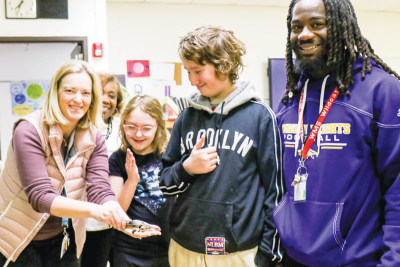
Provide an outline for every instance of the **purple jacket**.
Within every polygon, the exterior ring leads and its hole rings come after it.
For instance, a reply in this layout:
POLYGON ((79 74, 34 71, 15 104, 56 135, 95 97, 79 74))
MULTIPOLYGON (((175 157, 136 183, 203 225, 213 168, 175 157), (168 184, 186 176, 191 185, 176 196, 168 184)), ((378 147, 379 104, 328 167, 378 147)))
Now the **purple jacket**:
MULTIPOLYGON (((291 184, 299 164, 299 152, 295 153, 295 138, 297 130, 299 93, 294 95, 292 103, 285 106, 281 104, 277 116, 278 123, 284 148, 283 165, 287 193, 274 211, 274 220, 282 241, 290 257, 303 264, 311 266, 400 266, 400 181, 399 177, 400 163, 400 82, 372 61, 372 72, 362 81, 361 76, 362 58, 357 58, 354 69, 354 85, 349 88, 352 96, 339 96, 334 103, 321 128, 322 133, 320 138, 319 155, 317 140, 310 148, 317 153, 306 160, 305 165, 309 173, 306 189, 306 201, 294 202, 294 188, 291 184)), ((309 133, 318 118, 322 80, 309 80, 304 117, 305 133, 309 133)), ((335 73, 331 73, 327 81, 324 99, 324 105, 337 85, 335 73)), ((307 78, 304 74, 299 81, 299 88, 303 88, 307 78)), ((298 151, 303 146, 299 142, 298 151)))

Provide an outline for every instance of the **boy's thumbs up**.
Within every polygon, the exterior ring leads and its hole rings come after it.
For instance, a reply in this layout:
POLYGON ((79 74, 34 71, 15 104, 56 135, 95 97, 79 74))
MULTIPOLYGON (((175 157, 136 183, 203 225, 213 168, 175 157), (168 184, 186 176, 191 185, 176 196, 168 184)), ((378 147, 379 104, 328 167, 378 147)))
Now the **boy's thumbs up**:
POLYGON ((201 138, 196 144, 194 148, 194 150, 200 150, 202 147, 205 141, 205 137, 204 134, 201 138))
POLYGON ((207 173, 213 171, 216 167, 217 159, 218 155, 215 147, 209 147, 201 149, 205 142, 205 134, 201 138, 194 146, 189 157, 183 162, 183 166, 190 175, 201 174, 207 173))

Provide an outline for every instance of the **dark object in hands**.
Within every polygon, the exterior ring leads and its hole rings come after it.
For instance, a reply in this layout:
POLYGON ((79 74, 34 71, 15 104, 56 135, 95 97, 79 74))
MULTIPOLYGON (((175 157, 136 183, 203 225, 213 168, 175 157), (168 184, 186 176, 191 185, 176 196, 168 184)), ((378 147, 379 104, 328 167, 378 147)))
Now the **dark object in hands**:
POLYGON ((146 222, 139 220, 126 220, 126 229, 133 229, 135 233, 136 232, 155 231, 161 231, 161 229, 159 226, 146 223, 146 222))

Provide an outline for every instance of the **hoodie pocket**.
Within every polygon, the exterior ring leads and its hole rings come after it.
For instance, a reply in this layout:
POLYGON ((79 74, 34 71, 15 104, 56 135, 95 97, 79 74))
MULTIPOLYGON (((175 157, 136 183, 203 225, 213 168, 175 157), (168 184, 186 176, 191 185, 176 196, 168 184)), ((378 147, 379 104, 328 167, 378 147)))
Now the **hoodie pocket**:
POLYGON ((205 238, 210 237, 221 237, 225 238, 225 252, 233 252, 237 251, 238 246, 235 238, 232 233, 232 227, 233 205, 229 203, 214 202, 201 200, 190 198, 182 198, 180 197, 175 205, 171 214, 170 222, 172 238, 182 246, 197 253, 206 253, 205 242, 205 238))
POLYGON ((340 266, 341 255, 346 243, 343 239, 340 230, 340 223, 343 207, 343 203, 326 203, 310 201, 300 202, 295 202, 287 193, 273 212, 274 220, 283 244, 289 256, 301 263, 310 266, 340 266))

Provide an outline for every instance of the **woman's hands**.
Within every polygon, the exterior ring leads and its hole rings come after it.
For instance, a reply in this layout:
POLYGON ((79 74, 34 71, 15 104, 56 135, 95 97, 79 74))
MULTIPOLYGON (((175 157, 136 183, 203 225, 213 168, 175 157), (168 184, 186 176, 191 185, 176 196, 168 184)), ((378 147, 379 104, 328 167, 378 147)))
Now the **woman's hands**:
POLYGON ((202 146, 205 141, 205 137, 204 135, 194 147, 189 157, 183 162, 183 166, 188 173, 192 175, 199 174, 204 174, 212 171, 216 168, 217 160, 218 155, 215 147, 210 147, 202 149, 202 146))
POLYGON ((147 237, 155 235, 161 235, 161 231, 150 230, 152 231, 135 232, 134 234, 134 229, 126 229, 126 220, 129 220, 129 218, 118 203, 114 201, 109 201, 101 205, 96 205, 100 208, 94 209, 92 213, 92 217, 99 221, 104 222, 132 237, 141 239, 147 237))
POLYGON ((140 177, 138 171, 138 170, 134 156, 131 150, 128 147, 126 155, 126 161, 125 166, 128 176, 128 180, 129 180, 133 182, 137 185, 140 179, 140 177))
POLYGON ((92 217, 99 221, 104 222, 119 230, 125 229, 126 225, 126 220, 130 218, 127 215, 123 210, 118 202, 114 201, 109 201, 101 205, 96 205, 96 208, 92 210, 92 217))

